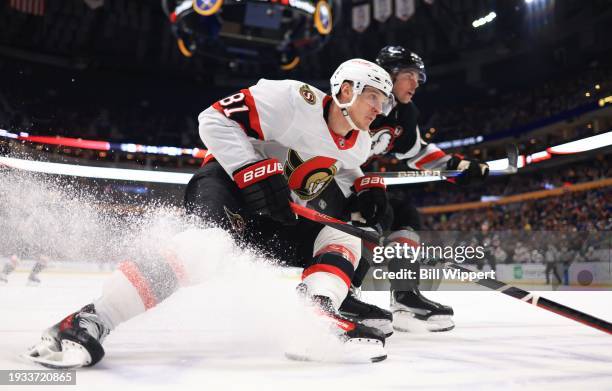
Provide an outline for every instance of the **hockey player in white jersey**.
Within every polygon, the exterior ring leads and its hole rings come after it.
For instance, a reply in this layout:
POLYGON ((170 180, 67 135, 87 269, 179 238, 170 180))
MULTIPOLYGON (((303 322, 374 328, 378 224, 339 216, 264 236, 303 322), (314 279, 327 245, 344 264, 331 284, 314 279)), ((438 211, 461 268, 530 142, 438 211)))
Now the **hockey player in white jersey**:
MULTIPOLYGON (((346 296, 355 270, 361 257, 361 241, 342 232, 296 217, 290 209, 290 200, 302 204, 317 197, 334 178, 346 197, 354 193, 364 217, 373 223, 383 218, 387 202, 383 178, 364 175, 360 168, 367 158, 370 150, 369 126, 378 114, 387 114, 393 106, 392 83, 389 74, 376 64, 360 59, 354 59, 341 64, 331 78, 332 97, 307 84, 291 80, 276 81, 260 80, 257 84, 218 101, 199 115, 200 134, 209 151, 205 163, 188 184, 185 196, 186 210, 231 232, 236 242, 257 248, 272 257, 304 268, 299 289, 315 306, 334 332, 358 361, 379 361, 387 358, 384 346, 385 336, 377 330, 345 318, 338 313, 338 308, 346 296)), ((121 265, 104 287, 102 297, 46 331, 40 344, 31 349, 29 356, 34 360, 51 366, 66 362, 64 355, 83 357, 80 365, 93 365, 104 357, 103 338, 116 326, 154 306, 177 290, 192 266, 189 262, 205 262, 174 257, 170 260, 162 257, 153 268, 150 263, 128 262, 121 265), (162 272, 172 277, 160 278, 162 272)), ((295 358, 311 359, 306 355, 295 358)))

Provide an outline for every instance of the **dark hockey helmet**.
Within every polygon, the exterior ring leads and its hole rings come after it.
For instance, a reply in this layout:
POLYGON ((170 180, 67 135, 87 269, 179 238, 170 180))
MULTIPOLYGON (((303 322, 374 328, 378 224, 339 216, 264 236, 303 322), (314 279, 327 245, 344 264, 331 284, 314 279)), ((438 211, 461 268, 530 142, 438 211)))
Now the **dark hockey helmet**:
POLYGON ((385 69, 391 74, 395 74, 404 69, 408 69, 417 71, 419 76, 419 83, 421 84, 425 83, 427 78, 424 63, 421 57, 415 53, 408 50, 401 46, 386 46, 381 49, 376 58, 376 63, 385 69))

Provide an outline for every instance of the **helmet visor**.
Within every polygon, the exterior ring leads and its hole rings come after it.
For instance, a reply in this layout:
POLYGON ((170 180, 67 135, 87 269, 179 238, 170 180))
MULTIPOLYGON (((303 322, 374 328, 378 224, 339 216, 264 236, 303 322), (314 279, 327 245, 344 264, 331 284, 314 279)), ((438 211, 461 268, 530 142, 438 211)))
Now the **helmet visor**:
POLYGON ((382 114, 386 116, 390 113, 394 106, 394 98, 392 94, 388 95, 376 88, 368 86, 366 86, 361 94, 366 103, 372 107, 376 109, 382 114))

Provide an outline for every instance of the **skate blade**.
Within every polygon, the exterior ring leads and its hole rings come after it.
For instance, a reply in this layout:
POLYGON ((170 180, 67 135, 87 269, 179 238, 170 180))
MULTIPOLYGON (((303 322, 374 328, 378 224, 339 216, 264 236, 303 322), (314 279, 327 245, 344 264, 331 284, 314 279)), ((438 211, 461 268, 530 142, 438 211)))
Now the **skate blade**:
POLYGON ((404 311, 396 311, 394 314, 393 328, 395 331, 409 333, 417 333, 440 332, 449 331, 454 329, 455 325, 450 315, 435 315, 426 320, 417 319, 412 312, 404 311))
POLYGON ((36 346, 19 356, 27 361, 33 363, 52 369, 73 369, 87 366, 91 361, 90 354, 80 345, 74 342, 67 340, 62 340, 62 351, 54 351, 48 348, 50 345, 43 343, 36 346))
POLYGON ((380 362, 387 358, 387 354, 381 341, 376 340, 350 339, 331 350, 314 348, 303 349, 301 352, 296 350, 285 352, 285 356, 289 359, 294 361, 311 362, 343 363, 352 364, 359 364, 380 362))
POLYGON ((39 357, 34 357, 25 353, 19 356, 29 362, 51 369, 66 370, 79 368, 84 366, 82 361, 76 361, 70 362, 62 360, 60 356, 59 359, 57 359, 46 357, 47 358, 39 357))

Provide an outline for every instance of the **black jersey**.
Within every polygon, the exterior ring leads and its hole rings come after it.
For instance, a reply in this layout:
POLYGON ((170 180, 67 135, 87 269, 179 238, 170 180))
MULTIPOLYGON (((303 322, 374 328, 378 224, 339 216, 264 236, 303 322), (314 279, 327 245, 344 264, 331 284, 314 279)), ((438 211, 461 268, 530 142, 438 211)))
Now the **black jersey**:
POLYGON ((412 101, 407 104, 398 103, 388 116, 378 116, 369 128, 372 139, 372 145, 369 156, 369 162, 377 157, 384 156, 389 156, 405 161, 410 168, 423 170, 443 168, 451 157, 432 143, 426 143, 422 140, 417 121, 419 113, 418 109, 412 101))

